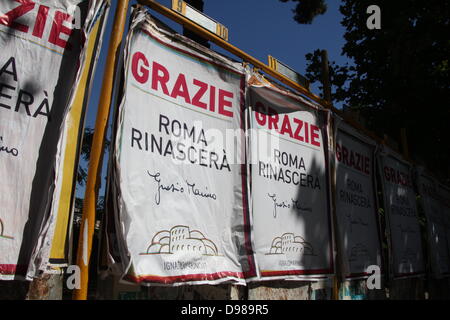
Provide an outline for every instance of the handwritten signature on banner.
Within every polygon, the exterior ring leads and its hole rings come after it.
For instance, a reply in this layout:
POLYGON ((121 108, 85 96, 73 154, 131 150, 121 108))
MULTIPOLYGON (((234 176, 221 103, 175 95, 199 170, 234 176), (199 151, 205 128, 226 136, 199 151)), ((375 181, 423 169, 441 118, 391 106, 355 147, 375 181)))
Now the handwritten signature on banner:
POLYGON ((17 149, 15 148, 8 147, 3 145, 3 138, 4 137, 0 136, 0 152, 4 152, 11 155, 15 157, 17 157, 19 153, 17 149))
POLYGON ((358 225, 363 227, 367 227, 368 226, 368 222, 365 221, 360 217, 359 216, 355 218, 352 214, 351 212, 347 212, 345 215, 347 219, 350 226, 350 233, 354 232, 353 231, 353 225, 358 225))
POLYGON ((287 201, 277 201, 277 196, 274 192, 274 194, 267 194, 269 198, 271 198, 273 202, 273 217, 277 219, 277 208, 282 208, 292 209, 296 211, 301 211, 312 212, 312 208, 310 207, 304 207, 300 204, 298 200, 295 200, 291 198, 291 202, 287 201))
POLYGON ((196 188, 196 183, 191 183, 187 180, 182 183, 179 182, 167 184, 162 183, 162 177, 160 171, 153 174, 148 171, 147 170, 147 174, 154 180, 152 180, 157 186, 157 190, 154 197, 156 205, 160 205, 161 201, 161 192, 186 193, 195 197, 208 198, 208 199, 217 200, 217 194, 208 191, 208 187, 205 188, 205 190, 200 190, 197 186, 196 188), (184 182, 186 184, 183 186, 184 182))

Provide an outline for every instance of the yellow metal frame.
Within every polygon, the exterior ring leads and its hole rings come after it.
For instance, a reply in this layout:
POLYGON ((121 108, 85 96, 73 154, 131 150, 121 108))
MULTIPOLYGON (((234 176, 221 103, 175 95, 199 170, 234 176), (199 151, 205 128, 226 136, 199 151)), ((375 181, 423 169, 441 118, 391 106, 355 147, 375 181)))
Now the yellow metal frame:
POLYGON ((173 10, 183 15, 184 17, 186 14, 186 2, 182 0, 172 0, 172 10, 173 10))
POLYGON ((217 34, 226 41, 228 41, 228 28, 221 24, 216 22, 217 26, 216 31, 217 34))
MULTIPOLYGON (((303 76, 299 73, 279 60, 274 57, 270 55, 268 55, 268 66, 275 71, 281 73, 279 70, 278 66, 281 65, 290 70, 294 73, 300 78, 303 78, 307 84, 307 88, 306 88, 309 92, 310 82, 307 78, 303 76)), ((299 83, 301 85, 303 85, 304 84, 300 82, 296 82, 299 83)), ((293 78, 288 77, 291 79, 293 78)))
POLYGON ((270 55, 268 55, 268 59, 269 67, 275 71, 278 71, 277 64, 278 66, 277 62, 277 59, 270 55))
MULTIPOLYGON (((186 17, 186 7, 189 6, 184 0, 172 0, 172 10, 180 14, 190 21, 194 23, 196 22, 192 21, 186 17)), ((228 29, 224 25, 209 17, 208 18, 216 23, 216 35, 217 35, 221 38, 226 41, 228 41, 228 29)), ((193 10, 197 10, 196 9, 190 6, 193 10)), ((203 15, 207 17, 207 16, 202 13, 203 15)))

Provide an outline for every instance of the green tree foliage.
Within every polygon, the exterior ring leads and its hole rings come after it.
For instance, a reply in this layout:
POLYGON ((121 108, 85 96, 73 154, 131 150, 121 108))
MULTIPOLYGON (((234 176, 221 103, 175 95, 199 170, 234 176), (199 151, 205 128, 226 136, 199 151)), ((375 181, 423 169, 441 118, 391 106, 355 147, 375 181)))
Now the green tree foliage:
POLYGON ((327 6, 324 0, 279 0, 282 2, 286 2, 290 1, 297 2, 296 8, 293 10, 294 14, 294 20, 301 24, 311 24, 314 19, 317 15, 321 15, 325 13, 327 9, 327 6))
MULTIPOLYGON (((80 157, 85 161, 83 162, 88 162, 90 158, 90 154, 93 138, 94 133, 94 129, 87 127, 89 128, 85 128, 83 138, 80 157)), ((77 178, 77 184, 80 186, 84 186, 87 181, 87 167, 80 163, 78 167, 77 178)), ((110 141, 105 137, 105 153, 109 149, 110 141)))
MULTIPOLYGON (((91 149, 93 138, 94 133, 94 129, 90 128, 85 128, 84 133, 81 149, 80 157, 85 163, 89 162, 91 149)), ((78 166, 78 170, 76 180, 79 187, 84 187, 87 181, 87 166, 80 161, 78 166)), ((104 197, 102 196, 98 198, 97 211, 103 212, 104 206, 104 197)), ((83 198, 75 198, 75 208, 80 209, 80 211, 83 206, 83 198)), ((110 143, 109 139, 105 139, 105 153, 109 149, 110 143)), ((81 219, 80 215, 77 219, 81 219)))
MULTIPOLYGON (((341 53, 352 60, 353 64, 340 66, 333 62, 330 65, 330 75, 333 88, 333 102, 340 102, 346 107, 357 110, 366 118, 369 128, 380 135, 387 134, 398 141, 400 128, 406 128, 409 144, 410 153, 425 162, 428 167, 442 175, 449 176, 450 149, 448 141, 450 113, 450 68, 449 64, 450 48, 450 2, 441 0, 422 1, 418 0, 391 1, 385 0, 343 0, 340 9, 343 16, 342 24, 346 30, 344 37, 346 41, 341 53), (381 8, 381 29, 368 30, 366 23, 370 15, 366 13, 367 7, 375 4, 381 8)), ((311 81, 320 81, 320 50, 306 55, 308 61, 307 74, 311 81)))
MULTIPOLYGON (((93 135, 94 130, 90 128, 85 128, 84 133, 83 140, 81 148, 81 152, 80 156, 84 161, 88 162, 90 157, 90 151, 92 143, 93 135)), ((87 170, 85 166, 84 166, 80 163, 78 167, 78 171, 76 179, 77 179, 77 183, 79 186, 83 186, 86 184, 87 178, 87 170)))

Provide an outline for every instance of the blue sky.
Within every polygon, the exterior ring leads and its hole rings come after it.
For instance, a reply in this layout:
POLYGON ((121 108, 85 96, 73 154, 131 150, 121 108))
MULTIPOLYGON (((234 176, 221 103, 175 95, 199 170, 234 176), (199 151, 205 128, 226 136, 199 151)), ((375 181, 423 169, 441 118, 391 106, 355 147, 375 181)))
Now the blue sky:
MULTIPOLYGON (((317 17, 311 25, 301 25, 294 21, 292 9, 296 6, 293 2, 284 3, 278 0, 230 0, 226 1, 210 0, 205 0, 204 13, 227 27, 229 31, 229 42, 235 46, 261 61, 267 64, 267 56, 272 55, 298 72, 304 75, 306 66, 305 54, 312 52, 317 49, 327 49, 329 61, 335 61, 340 65, 350 61, 345 57, 341 56, 341 49, 345 42, 343 37, 345 30, 340 23, 342 16, 339 11, 340 1, 327 0, 328 9, 325 14, 317 17)), ((117 0, 113 0, 104 39, 96 72, 86 122, 87 127, 94 127, 102 81, 104 65, 107 54, 109 39, 117 0)), ((182 33, 182 28, 159 14, 154 14, 178 32, 182 33)), ((171 0, 158 0, 162 4, 171 8, 171 0)), ((83 197, 84 188, 78 188, 76 197, 83 197)), ((317 86, 312 86, 312 93, 319 94, 317 86)), ((108 157, 106 154, 103 169, 103 176, 105 176, 106 162, 108 157)), ((222 49, 214 45, 211 48, 223 53, 222 49)), ((103 194, 105 184, 102 178, 102 186, 100 194, 103 194)), ((131 0, 132 5, 137 1, 131 0)))

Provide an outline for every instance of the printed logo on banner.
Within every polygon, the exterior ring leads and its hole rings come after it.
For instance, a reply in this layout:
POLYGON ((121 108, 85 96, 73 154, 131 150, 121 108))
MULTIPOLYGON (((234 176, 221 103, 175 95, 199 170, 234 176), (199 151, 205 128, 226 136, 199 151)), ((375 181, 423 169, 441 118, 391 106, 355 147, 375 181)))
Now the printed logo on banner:
POLYGON ((292 254, 296 256, 303 255, 314 255, 314 251, 312 245, 304 240, 301 236, 296 236, 292 233, 285 233, 281 236, 273 239, 272 244, 270 248, 270 252, 265 255, 285 255, 292 254))
POLYGON ((152 238, 150 246, 146 249, 145 253, 141 253, 141 255, 154 254, 174 254, 180 251, 182 252, 186 252, 195 254, 209 256, 207 255, 215 256, 219 255, 217 247, 214 242, 206 238, 203 233, 197 230, 193 230, 191 231, 189 226, 177 225, 168 230, 164 230, 157 232, 153 238, 152 238))

